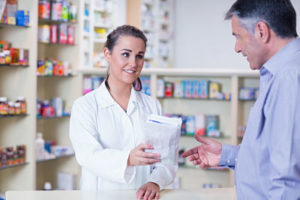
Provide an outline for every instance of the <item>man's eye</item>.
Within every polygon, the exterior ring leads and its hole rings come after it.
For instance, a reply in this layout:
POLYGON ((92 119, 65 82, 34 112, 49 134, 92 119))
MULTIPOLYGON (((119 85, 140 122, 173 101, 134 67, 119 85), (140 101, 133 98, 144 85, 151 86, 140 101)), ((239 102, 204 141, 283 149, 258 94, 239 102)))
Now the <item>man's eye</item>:
POLYGON ((122 56, 127 57, 129 57, 129 53, 122 53, 122 56))

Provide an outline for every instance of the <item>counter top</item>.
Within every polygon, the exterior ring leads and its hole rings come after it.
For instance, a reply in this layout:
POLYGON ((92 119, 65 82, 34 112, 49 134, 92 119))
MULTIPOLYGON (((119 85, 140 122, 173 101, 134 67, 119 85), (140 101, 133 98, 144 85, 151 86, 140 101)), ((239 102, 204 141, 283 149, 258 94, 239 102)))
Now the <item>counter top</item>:
MULTIPOLYGON (((6 192, 6 200, 68 200, 121 200, 136 200, 136 193, 134 190, 122 191, 116 191, 86 192, 75 190, 77 191, 10 191, 6 192)), ((218 188, 216 189, 200 189, 196 191, 194 190, 163 190, 160 196, 160 200, 217 200, 221 199, 232 200, 236 200, 235 188, 218 188)))

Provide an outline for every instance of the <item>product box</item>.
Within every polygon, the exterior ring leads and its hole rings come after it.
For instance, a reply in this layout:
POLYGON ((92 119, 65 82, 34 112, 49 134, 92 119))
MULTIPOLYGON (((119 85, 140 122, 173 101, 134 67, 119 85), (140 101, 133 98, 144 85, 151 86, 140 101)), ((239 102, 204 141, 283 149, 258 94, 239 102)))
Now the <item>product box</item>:
POLYGON ((7 20, 7 24, 10 24, 15 25, 16 23, 16 17, 17 9, 18 1, 16 0, 7 0, 6 8, 7 20))
POLYGON ((220 137, 219 122, 219 116, 215 115, 210 115, 206 116, 206 135, 210 137, 220 137))
POLYGON ((102 83, 103 79, 102 77, 101 77, 96 76, 92 77, 92 90, 97 89, 100 85, 102 83))
POLYGON ((67 44, 68 40, 68 25, 66 24, 60 24, 58 27, 58 40, 60 44, 67 44))
POLYGON ((196 115, 195 116, 195 123, 196 135, 200 135, 203 136, 206 134, 206 130, 205 126, 206 128, 205 119, 205 115, 203 114, 198 114, 196 115))
POLYGON ((58 175, 57 180, 57 184, 58 190, 75 190, 76 188, 76 176, 75 174, 63 172, 59 172, 58 175))
POLYGON ((140 77, 140 78, 142 85, 142 92, 145 93, 145 94, 150 96, 151 95, 150 82, 150 77, 147 77, 144 76, 140 77))
POLYGON ((6 15, 6 8, 7 0, 0 0, 0 23, 5 23, 6 15))
POLYGON ((209 97, 210 99, 214 99, 217 98, 219 92, 220 94, 221 90, 221 84, 214 82, 210 82, 209 85, 209 97))
POLYGON ((187 98, 191 98, 192 96, 192 85, 190 80, 184 80, 184 97, 187 98))
POLYGON ((67 41, 68 41, 67 43, 71 45, 75 44, 75 27, 73 26, 68 26, 67 31, 67 41))
POLYGON ((199 81, 197 80, 193 80, 192 83, 192 98, 199 98, 200 94, 199 93, 199 81))
POLYGON ((195 132, 195 116, 191 115, 192 116, 187 116, 186 121, 186 135, 193 136, 194 136, 195 132))
POLYGON ((55 116, 63 116, 63 102, 62 98, 52 98, 51 101, 51 103, 54 108, 55 112, 55 116))
POLYGON ((86 94, 90 92, 91 90, 92 92, 92 78, 90 77, 84 77, 83 86, 83 94, 86 94))
POLYGON ((157 82, 157 92, 156 90, 157 94, 157 97, 160 98, 164 97, 165 93, 165 81, 162 79, 158 79, 157 82))
POLYGON ((205 80, 201 80, 198 82, 199 86, 198 85, 199 93, 199 98, 203 99, 207 99, 209 96, 209 84, 210 82, 205 80))
POLYGON ((184 90, 182 82, 183 81, 177 80, 174 82, 174 97, 179 98, 183 98, 184 96, 184 90))
POLYGON ((174 85, 172 82, 165 82, 165 96, 166 98, 170 98, 173 97, 174 85))

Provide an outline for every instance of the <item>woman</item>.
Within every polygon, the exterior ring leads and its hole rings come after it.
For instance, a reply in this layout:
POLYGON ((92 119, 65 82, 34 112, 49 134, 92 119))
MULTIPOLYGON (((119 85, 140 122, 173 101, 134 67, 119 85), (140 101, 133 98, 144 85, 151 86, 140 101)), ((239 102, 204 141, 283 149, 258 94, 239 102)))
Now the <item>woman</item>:
POLYGON ((104 55, 109 65, 108 75, 105 81, 101 84, 99 88, 76 100, 73 106, 72 110, 70 126, 70 136, 75 152, 78 161, 82 168, 81 189, 88 190, 112 190, 137 189, 137 198, 146 200, 155 198, 159 199, 159 190, 172 182, 175 176, 176 170, 174 166, 166 166, 160 163, 160 155, 157 153, 152 153, 145 151, 154 148, 142 142, 142 124, 148 115, 152 114, 161 115, 161 107, 158 101, 140 92, 141 88, 141 83, 139 76, 143 67, 147 39, 143 33, 138 29, 132 26, 125 25, 119 27, 108 35, 104 50, 104 55))

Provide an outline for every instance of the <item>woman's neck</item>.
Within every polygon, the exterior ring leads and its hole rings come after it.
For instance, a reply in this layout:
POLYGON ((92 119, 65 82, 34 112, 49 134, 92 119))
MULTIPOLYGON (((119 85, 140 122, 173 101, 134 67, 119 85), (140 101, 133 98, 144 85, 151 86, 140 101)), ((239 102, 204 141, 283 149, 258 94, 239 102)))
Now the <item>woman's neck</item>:
POLYGON ((127 84, 119 81, 110 76, 108 79, 109 91, 114 100, 122 107, 122 109, 126 111, 127 109, 128 104, 131 92, 132 84, 127 84))

